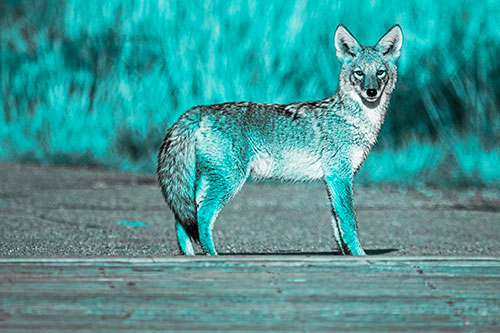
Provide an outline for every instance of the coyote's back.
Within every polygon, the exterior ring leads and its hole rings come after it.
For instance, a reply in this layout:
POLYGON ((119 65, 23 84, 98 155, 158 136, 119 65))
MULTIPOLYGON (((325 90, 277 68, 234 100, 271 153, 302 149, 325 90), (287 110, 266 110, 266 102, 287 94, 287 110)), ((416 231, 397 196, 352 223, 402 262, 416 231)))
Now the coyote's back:
POLYGON ((295 103, 284 105, 246 102, 228 103, 195 107, 187 111, 168 131, 158 157, 158 178, 166 201, 175 215, 177 236, 180 248, 184 254, 194 255, 193 241, 200 244, 204 253, 210 255, 216 254, 212 231, 215 220, 223 206, 237 193, 249 176, 295 181, 323 179, 332 203, 334 236, 344 254, 365 254, 359 242, 355 217, 352 205, 352 188, 353 178, 375 141, 383 121, 397 76, 396 64, 402 43, 401 28, 396 25, 387 32, 374 47, 362 47, 344 26, 340 25, 335 34, 335 45, 341 65, 340 81, 337 93, 332 97, 317 101, 295 103))

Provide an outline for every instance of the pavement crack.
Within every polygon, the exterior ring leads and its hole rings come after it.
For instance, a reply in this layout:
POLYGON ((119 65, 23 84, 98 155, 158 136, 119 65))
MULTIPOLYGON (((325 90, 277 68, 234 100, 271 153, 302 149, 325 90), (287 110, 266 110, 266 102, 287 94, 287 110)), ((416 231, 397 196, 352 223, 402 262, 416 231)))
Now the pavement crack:
POLYGON ((103 211, 137 211, 141 210, 152 211, 165 211, 165 206, 163 205, 146 206, 142 207, 134 206, 116 206, 110 207, 97 205, 85 204, 60 204, 56 206, 43 207, 44 209, 57 210, 63 209, 72 210, 80 210, 103 211))
POLYGON ((55 223, 59 224, 70 225, 78 226, 78 223, 56 218, 50 217, 45 214, 42 214, 38 215, 38 217, 44 220, 55 223))

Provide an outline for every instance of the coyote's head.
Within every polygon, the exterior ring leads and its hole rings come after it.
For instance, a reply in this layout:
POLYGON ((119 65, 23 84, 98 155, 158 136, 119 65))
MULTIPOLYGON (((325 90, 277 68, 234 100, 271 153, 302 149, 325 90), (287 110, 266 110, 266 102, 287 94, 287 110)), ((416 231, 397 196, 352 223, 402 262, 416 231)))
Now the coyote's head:
POLYGON ((337 56, 341 63, 341 69, 340 82, 339 86, 341 91, 347 93, 356 100, 360 99, 365 106, 372 108, 377 107, 382 99, 389 97, 395 85, 397 74, 396 62, 400 55, 400 51, 402 44, 402 32, 399 25, 395 25, 372 47, 365 47, 359 44, 355 37, 349 32, 345 26, 339 25, 335 34, 335 46, 337 56))

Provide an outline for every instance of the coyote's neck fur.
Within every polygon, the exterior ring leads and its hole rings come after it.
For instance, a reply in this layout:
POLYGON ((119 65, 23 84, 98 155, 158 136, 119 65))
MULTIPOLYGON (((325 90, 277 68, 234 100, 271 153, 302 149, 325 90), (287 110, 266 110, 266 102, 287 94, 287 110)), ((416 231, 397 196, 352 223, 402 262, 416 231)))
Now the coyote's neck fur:
MULTIPOLYGON (((336 94, 332 99, 332 103, 337 104, 337 106, 333 108, 339 116, 343 117, 346 123, 358 128, 362 131, 370 145, 370 147, 374 144, 385 118, 389 103, 391 91, 388 91, 382 94, 376 105, 366 105, 357 94, 342 89, 340 85, 336 94)), ((390 86, 385 89, 389 90, 390 86)))

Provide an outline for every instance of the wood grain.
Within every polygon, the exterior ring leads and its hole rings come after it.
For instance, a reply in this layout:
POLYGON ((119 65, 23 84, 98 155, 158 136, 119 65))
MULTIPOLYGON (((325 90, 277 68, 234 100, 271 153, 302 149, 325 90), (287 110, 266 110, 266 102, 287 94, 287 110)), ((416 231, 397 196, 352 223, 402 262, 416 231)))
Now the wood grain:
POLYGON ((150 330, 199 331, 220 330, 309 331, 466 330, 497 331, 500 320, 500 258, 377 257, 355 258, 315 256, 221 256, 214 258, 195 257, 133 258, 112 258, 0 259, 0 329, 7 331, 26 331, 37 329, 68 331, 81 330, 150 330))

